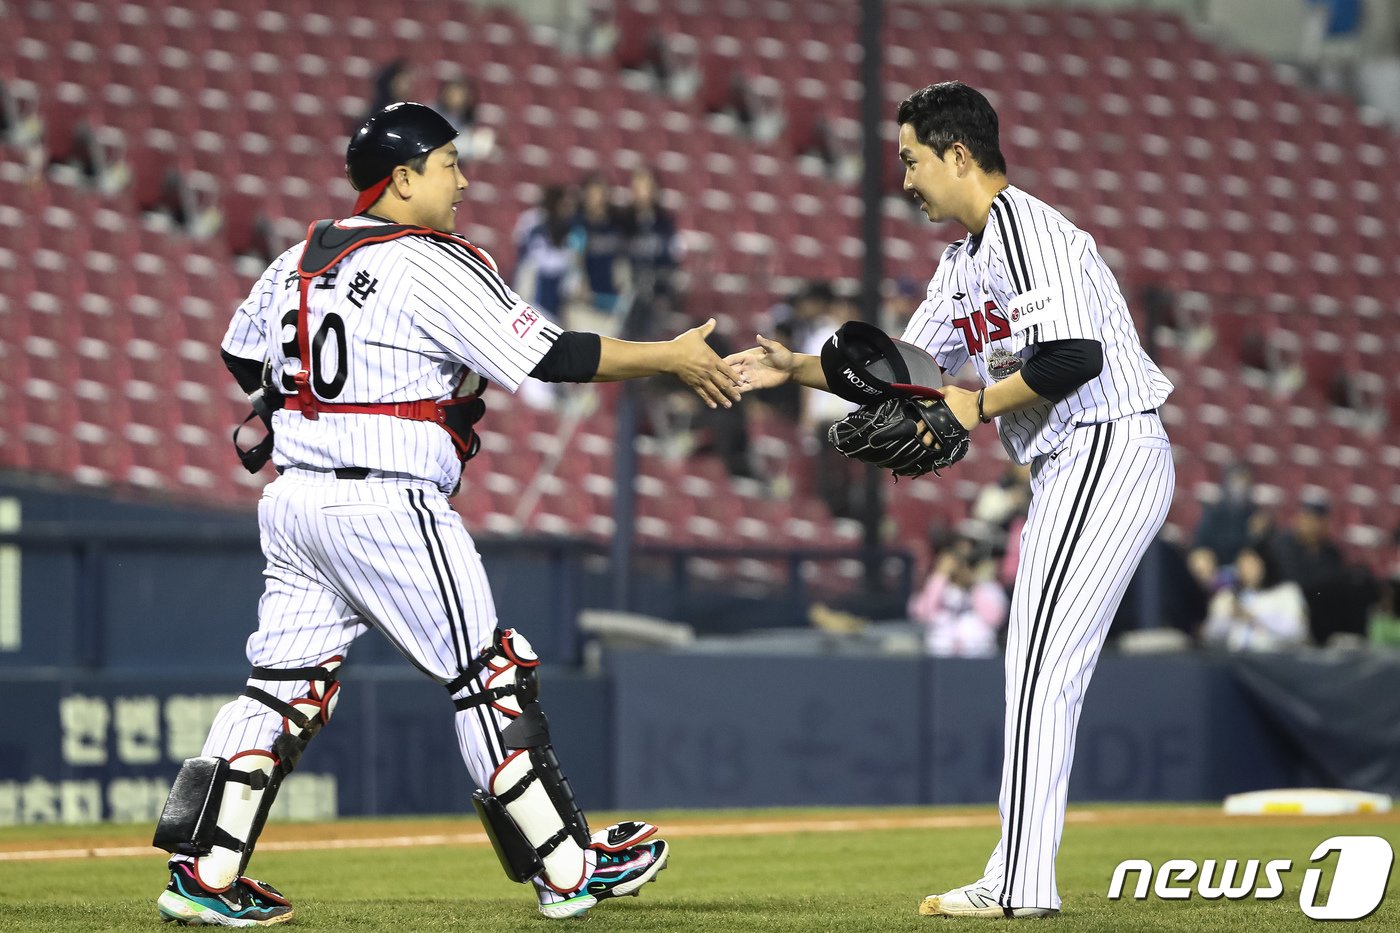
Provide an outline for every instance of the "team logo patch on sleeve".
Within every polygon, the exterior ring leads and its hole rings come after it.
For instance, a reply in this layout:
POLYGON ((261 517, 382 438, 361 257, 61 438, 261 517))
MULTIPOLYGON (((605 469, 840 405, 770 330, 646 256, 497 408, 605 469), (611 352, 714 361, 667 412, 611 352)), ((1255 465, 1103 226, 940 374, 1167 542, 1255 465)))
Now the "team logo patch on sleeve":
POLYGON ((521 303, 514 308, 515 316, 510 325, 511 330, 515 337, 521 340, 527 339, 538 327, 543 319, 542 314, 528 304, 521 303))
POLYGON ((1065 316, 1066 306, 1061 296, 1048 288, 1043 287, 1028 291, 1018 296, 1012 301, 1007 310, 1007 319, 1013 332, 1019 332, 1029 327, 1059 320, 1065 316))
POLYGON ((1019 371, 1023 365, 1023 361, 1020 357, 1001 348, 993 348, 987 356, 987 365, 989 373, 995 381, 1001 381, 1019 371))

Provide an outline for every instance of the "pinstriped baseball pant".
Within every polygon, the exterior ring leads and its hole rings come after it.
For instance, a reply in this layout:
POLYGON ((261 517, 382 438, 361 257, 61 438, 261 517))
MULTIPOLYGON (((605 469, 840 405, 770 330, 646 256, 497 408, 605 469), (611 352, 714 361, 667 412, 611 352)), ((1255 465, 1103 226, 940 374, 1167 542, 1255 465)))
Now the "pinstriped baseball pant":
POLYGON ((984 880, 1001 889, 1002 906, 1060 908, 1054 863, 1061 839, 1076 734, 1085 692, 1111 623, 1139 561, 1166 519, 1176 481, 1169 442, 1158 415, 1137 414, 1102 424, 1079 426, 1056 454, 1038 457, 1032 464, 1032 498, 1022 538, 1006 652, 1006 710, 1002 782, 999 799, 1002 835, 986 866, 984 880))
MULTIPOLYGON (((440 491, 430 483, 412 480, 340 480, 329 474, 291 470, 267 486, 259 506, 260 538, 267 561, 265 590, 259 604, 259 628, 247 641, 247 657, 254 666, 281 668, 310 666, 336 655, 345 655, 354 639, 371 627, 378 629, 411 663, 441 684, 452 680, 491 639, 498 617, 476 545, 440 491)), ((240 697, 223 707, 211 726, 202 754, 227 757, 246 749, 269 749, 283 729, 282 717, 256 700, 240 697)), ((482 786, 505 756, 500 734, 507 719, 483 703, 455 715, 459 749, 473 778, 482 786)), ((259 686, 286 701, 307 694, 306 682, 256 681, 259 686)), ((475 682, 455 696, 480 691, 475 682)))

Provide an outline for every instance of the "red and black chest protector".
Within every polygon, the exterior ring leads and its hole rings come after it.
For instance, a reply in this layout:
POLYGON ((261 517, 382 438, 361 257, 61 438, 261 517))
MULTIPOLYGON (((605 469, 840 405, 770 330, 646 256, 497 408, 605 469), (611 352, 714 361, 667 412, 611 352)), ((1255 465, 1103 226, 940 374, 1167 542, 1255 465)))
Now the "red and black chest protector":
POLYGON ((392 403, 345 403, 322 401, 312 392, 309 364, 311 353, 308 323, 308 294, 312 280, 326 273, 358 248, 409 236, 426 236, 448 241, 467 248, 491 265, 484 255, 466 239, 424 227, 394 224, 359 227, 342 227, 332 220, 321 220, 310 225, 306 245, 298 264, 299 306, 296 328, 300 369, 293 377, 296 394, 287 396, 286 405, 310 420, 317 420, 321 412, 389 415, 407 420, 436 422, 448 432, 463 463, 479 453, 480 441, 474 427, 486 410, 481 396, 487 384, 483 377, 474 391, 441 402, 431 399, 392 403))

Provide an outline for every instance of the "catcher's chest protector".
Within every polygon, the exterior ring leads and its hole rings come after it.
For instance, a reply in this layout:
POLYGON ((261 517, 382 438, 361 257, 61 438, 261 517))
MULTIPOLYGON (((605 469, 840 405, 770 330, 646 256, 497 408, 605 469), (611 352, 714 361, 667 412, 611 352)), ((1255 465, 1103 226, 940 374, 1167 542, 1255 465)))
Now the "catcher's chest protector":
POLYGON ((311 225, 304 250, 297 267, 300 301, 297 320, 297 338, 301 366, 293 379, 296 389, 294 406, 307 418, 316 421, 321 411, 332 412, 391 415, 402 419, 437 422, 448 432, 462 461, 466 462, 480 451, 480 440, 473 427, 485 413, 485 406, 479 397, 487 385, 483 379, 473 391, 460 391, 449 401, 425 400, 407 403, 336 403, 319 400, 311 389, 309 366, 311 352, 308 322, 308 295, 311 281, 326 273, 356 249, 409 236, 426 236, 455 243, 477 254, 489 266, 494 267, 478 249, 465 239, 425 227, 397 224, 363 227, 344 227, 331 220, 322 220, 311 225))

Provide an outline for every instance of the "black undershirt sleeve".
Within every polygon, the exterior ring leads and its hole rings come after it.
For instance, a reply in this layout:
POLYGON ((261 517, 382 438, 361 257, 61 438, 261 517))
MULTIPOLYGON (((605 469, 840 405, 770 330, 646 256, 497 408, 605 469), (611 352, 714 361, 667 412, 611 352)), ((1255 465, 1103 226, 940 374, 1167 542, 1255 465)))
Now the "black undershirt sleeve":
POLYGON ((255 361, 235 356, 221 349, 220 353, 225 366, 234 377, 243 391, 249 395, 262 386, 262 373, 264 365, 263 360, 255 361))
POLYGON ((1022 375, 1027 385, 1041 397, 1054 401, 1059 401, 1099 374, 1103 364, 1102 344, 1098 341, 1087 339, 1066 339, 1041 343, 1022 369, 1022 375))
POLYGON ((597 333, 565 331, 558 335, 550 348, 531 372, 529 376, 548 382, 561 382, 582 383, 591 381, 597 373, 601 355, 601 338, 597 333))

